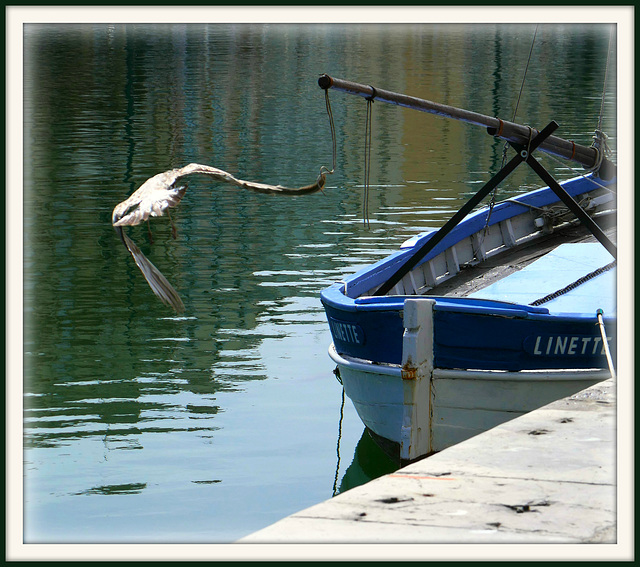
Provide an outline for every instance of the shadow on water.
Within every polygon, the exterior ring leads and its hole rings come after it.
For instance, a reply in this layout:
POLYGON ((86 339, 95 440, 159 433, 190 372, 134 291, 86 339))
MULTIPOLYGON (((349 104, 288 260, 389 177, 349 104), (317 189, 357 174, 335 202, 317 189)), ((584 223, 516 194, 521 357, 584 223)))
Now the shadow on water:
POLYGON ((340 481, 339 485, 334 486, 334 496, 342 493, 380 477, 398 470, 400 465, 385 453, 372 438, 367 429, 364 429, 361 437, 356 447, 352 461, 344 473, 340 481))
POLYGON ((333 489, 333 496, 343 493, 355 487, 365 484, 374 479, 398 470, 400 464, 386 453, 374 440, 368 430, 364 429, 355 449, 352 461, 344 473, 340 481, 341 461, 341 449, 342 429, 344 416, 345 396, 344 388, 342 390, 342 399, 338 431, 336 472, 333 489))
POLYGON ((78 495, 84 495, 95 494, 104 495, 127 494, 138 494, 147 487, 146 483, 131 483, 127 484, 113 485, 95 487, 78 493, 78 495))

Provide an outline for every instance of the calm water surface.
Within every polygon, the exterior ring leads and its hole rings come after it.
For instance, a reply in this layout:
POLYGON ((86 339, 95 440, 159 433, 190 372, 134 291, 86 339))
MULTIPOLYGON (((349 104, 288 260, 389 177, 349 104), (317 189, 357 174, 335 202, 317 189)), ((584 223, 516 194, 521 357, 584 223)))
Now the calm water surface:
MULTIPOLYGON (((331 141, 323 94, 316 82, 322 72, 511 120, 535 29, 531 26, 464 26, 90 25, 25 26, 25 267, 24 494, 25 542, 229 542, 395 468, 369 440, 335 377, 327 352, 330 336, 318 295, 324 287, 387 254, 414 233, 439 226, 501 166, 503 144, 488 137, 484 130, 380 103, 374 104, 369 228, 362 221, 365 101, 340 93, 330 93, 337 133, 337 169, 323 194, 293 197, 259 195, 193 175, 186 197, 173 215, 179 234, 174 242, 167 217, 153 220, 153 246, 143 226, 128 232, 179 291, 187 311, 177 317, 155 298, 110 225, 111 210, 151 175, 192 162, 214 165, 244 179, 294 186, 313 183, 322 164, 331 167, 331 141)), ((558 135, 589 146, 600 108, 609 36, 608 27, 548 25, 539 29, 516 121, 542 128, 553 118, 561 125, 558 135)), ((535 176, 517 171, 497 195, 501 199, 538 186, 535 176)), ((605 128, 614 147, 615 68, 609 67, 605 128)), ((544 163, 561 179, 575 175, 566 166, 547 159, 544 163)))

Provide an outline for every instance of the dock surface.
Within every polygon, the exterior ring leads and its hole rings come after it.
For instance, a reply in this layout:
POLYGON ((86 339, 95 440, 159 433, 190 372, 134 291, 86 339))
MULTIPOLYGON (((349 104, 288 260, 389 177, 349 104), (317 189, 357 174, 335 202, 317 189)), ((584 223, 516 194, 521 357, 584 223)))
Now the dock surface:
POLYGON ((614 380, 608 380, 570 397, 552 403, 426 458, 283 519, 268 527, 241 539, 237 543, 301 543, 528 544, 610 544, 616 542, 616 400, 614 380))

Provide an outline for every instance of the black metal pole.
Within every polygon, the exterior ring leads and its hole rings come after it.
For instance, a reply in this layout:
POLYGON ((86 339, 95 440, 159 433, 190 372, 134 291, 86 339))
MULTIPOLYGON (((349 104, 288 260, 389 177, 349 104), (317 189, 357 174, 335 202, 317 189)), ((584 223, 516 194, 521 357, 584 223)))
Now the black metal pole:
POLYGON ((531 155, 527 158, 526 162, 576 216, 590 231, 594 236, 611 254, 615 259, 617 256, 617 247, 614 245, 597 224, 564 189, 542 165, 531 155))
POLYGON ((442 241, 444 237, 472 211, 474 207, 482 201, 486 196, 515 170, 521 163, 529 158, 534 150, 554 131, 558 128, 558 124, 552 120, 532 141, 528 150, 521 150, 488 182, 439 229, 437 233, 433 236, 420 248, 415 251, 406 261, 373 295, 381 296, 386 294, 438 244, 442 241))

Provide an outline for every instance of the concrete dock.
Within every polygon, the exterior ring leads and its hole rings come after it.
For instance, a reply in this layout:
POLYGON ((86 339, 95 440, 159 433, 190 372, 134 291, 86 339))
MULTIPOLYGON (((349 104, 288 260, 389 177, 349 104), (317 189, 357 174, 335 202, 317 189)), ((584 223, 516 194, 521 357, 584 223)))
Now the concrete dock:
POLYGON ((555 402, 422 460, 297 513, 242 539, 238 543, 309 543, 524 544, 579 544, 590 543, 613 544, 617 542, 616 457, 616 397, 614 380, 608 380, 575 395, 555 402))

